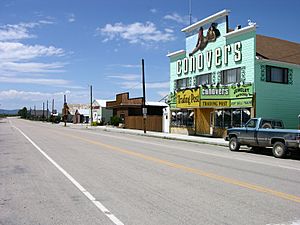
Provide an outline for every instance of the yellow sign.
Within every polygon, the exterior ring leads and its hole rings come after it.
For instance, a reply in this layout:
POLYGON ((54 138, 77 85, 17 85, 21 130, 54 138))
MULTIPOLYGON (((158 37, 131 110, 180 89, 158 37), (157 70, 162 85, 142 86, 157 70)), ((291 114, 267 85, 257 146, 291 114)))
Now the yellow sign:
POLYGON ((201 107, 211 108, 220 107, 230 107, 230 100, 201 100, 201 107))
POLYGON ((252 98, 248 98, 244 99, 237 99, 231 100, 231 107, 252 107, 252 98))
POLYGON ((189 89, 182 91, 177 92, 177 96, 176 107, 179 108, 188 108, 199 107, 200 101, 200 90, 199 88, 197 89, 189 89))

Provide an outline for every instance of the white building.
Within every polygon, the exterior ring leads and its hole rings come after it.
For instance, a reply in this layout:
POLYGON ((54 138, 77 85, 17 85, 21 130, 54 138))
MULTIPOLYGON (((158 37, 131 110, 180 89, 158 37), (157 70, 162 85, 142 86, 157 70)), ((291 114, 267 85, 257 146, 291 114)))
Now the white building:
POLYGON ((111 117, 113 116, 113 110, 111 109, 107 109, 106 106, 106 102, 110 100, 105 100, 95 99, 92 104, 93 111, 93 121, 96 122, 101 123, 105 123, 109 122, 111 117))

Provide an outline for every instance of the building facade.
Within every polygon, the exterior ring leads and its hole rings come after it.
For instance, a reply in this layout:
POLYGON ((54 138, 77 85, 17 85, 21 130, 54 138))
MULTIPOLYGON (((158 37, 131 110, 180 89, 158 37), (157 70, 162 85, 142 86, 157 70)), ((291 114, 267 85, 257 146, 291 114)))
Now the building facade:
POLYGON ((227 127, 243 126, 251 117, 268 117, 278 119, 282 119, 288 128, 297 128, 300 111, 300 65, 299 44, 263 36, 256 34, 256 24, 251 24, 242 28, 238 25, 233 31, 228 27, 229 10, 224 10, 182 29, 186 38, 186 49, 167 54, 170 59, 170 90, 169 101, 171 109, 171 132, 216 136, 224 136, 227 127), (291 50, 296 52, 291 54, 291 50))
POLYGON ((108 123, 113 115, 113 110, 111 109, 107 109, 106 106, 106 102, 109 100, 105 100, 95 99, 92 104, 93 112, 93 121, 99 123, 104 123, 102 124, 108 123))
POLYGON ((145 115, 146 117, 146 130, 150 131, 165 132, 169 133, 169 117, 168 119, 169 111, 169 107, 166 103, 160 102, 145 102, 146 115, 144 113, 142 109, 143 105, 143 97, 133 98, 129 98, 129 93, 127 92, 125 93, 121 93, 116 95, 116 101, 106 101, 106 109, 113 109, 113 115, 121 118, 124 128, 130 129, 134 129, 143 130, 144 128, 144 122, 143 120, 145 115))

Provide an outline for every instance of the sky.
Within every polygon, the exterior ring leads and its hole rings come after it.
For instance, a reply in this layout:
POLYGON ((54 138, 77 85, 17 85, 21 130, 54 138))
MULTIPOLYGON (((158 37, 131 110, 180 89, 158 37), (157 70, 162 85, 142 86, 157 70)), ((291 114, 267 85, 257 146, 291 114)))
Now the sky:
MULTIPOLYGON (((43 102, 49 101, 49 109, 53 98, 55 102, 55 108, 60 110, 63 103, 63 96, 67 95, 67 103, 90 103, 90 84, 93 88, 93 99, 114 100, 117 93, 129 92, 130 97, 142 97, 141 59, 145 59, 146 101, 158 101, 164 98, 169 92, 169 59, 166 55, 170 52, 174 52, 185 48, 185 37, 181 29, 189 26, 189 0, 153 0, 149 1, 137 0, 38 0, 0 0, 0 109, 19 109, 24 107, 42 109, 43 102)), ((300 43, 299 27, 300 15, 300 1, 294 0, 277 1, 257 0, 242 1, 238 0, 213 0, 207 1, 191 0, 192 23, 203 19, 224 9, 230 10, 229 19, 230 28, 235 28, 239 23, 243 27, 248 25, 249 19, 258 25, 256 33, 300 43)))

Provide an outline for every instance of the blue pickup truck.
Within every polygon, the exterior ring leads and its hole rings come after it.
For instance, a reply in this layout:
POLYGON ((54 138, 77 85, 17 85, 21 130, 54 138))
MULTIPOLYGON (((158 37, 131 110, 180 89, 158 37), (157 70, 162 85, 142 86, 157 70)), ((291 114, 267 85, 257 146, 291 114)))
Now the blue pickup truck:
POLYGON ((229 142, 229 149, 232 151, 238 151, 241 145, 245 145, 252 148, 255 152, 262 148, 272 147, 272 151, 274 156, 278 158, 284 157, 289 150, 300 150, 300 130, 294 130, 284 129, 283 121, 279 120, 260 118, 253 118, 248 121, 244 127, 238 128, 231 128, 227 130, 227 135, 225 139, 229 142))

